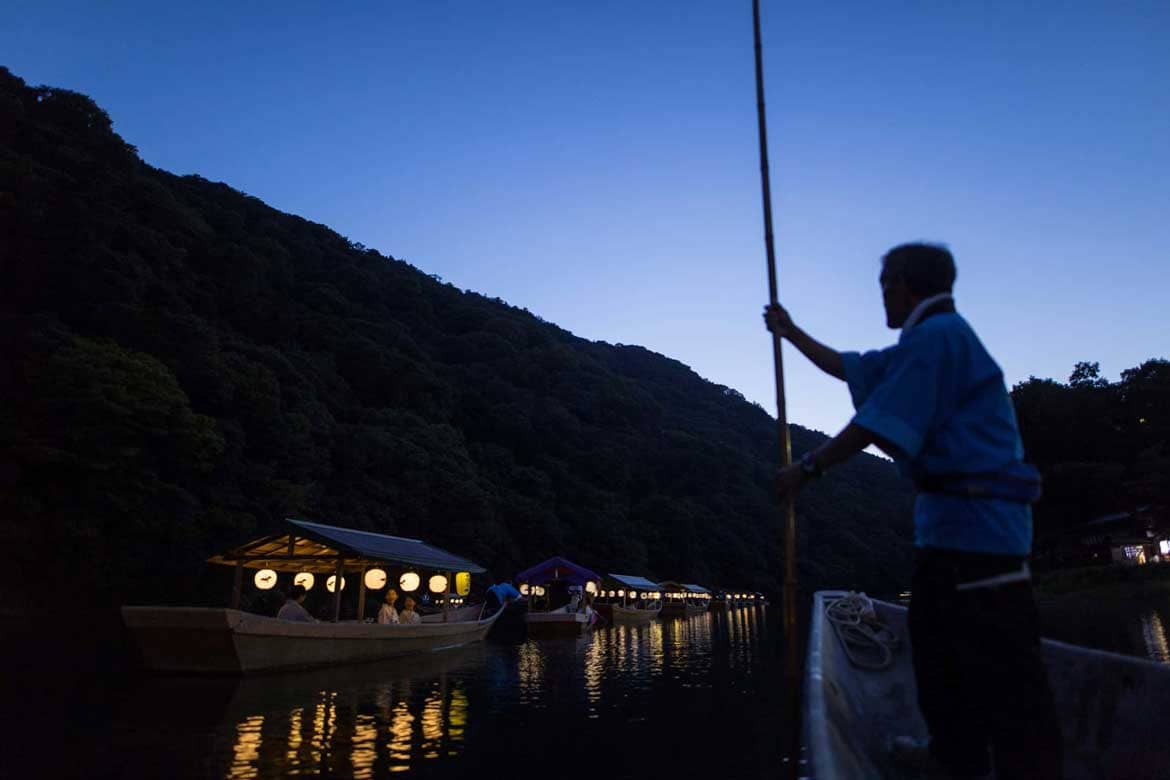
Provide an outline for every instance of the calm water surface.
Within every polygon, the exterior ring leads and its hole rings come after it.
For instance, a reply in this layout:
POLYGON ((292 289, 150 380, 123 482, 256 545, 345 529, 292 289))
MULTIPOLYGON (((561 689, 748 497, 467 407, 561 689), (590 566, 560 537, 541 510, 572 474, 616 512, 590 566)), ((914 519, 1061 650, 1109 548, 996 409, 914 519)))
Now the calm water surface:
POLYGON ((116 707, 107 732, 93 734, 93 774, 109 776, 246 778, 298 775, 371 778, 405 774, 430 777, 613 777, 657 776, 776 777, 782 767, 780 614, 758 607, 657 622, 645 627, 607 627, 579 640, 531 640, 520 645, 484 643, 435 655, 325 670, 233 680, 142 678, 134 682, 116 707))
MULTIPOLYGON (((94 725, 75 755, 83 776, 251 778, 301 775, 367 778, 401 775, 446 778, 476 774, 486 777, 622 778, 643 777, 778 777, 783 765, 783 670, 779 610, 743 608, 689 619, 663 620, 644 627, 607 627, 579 640, 531 640, 519 645, 484 643, 433 655, 331 669, 239 679, 135 678, 118 688, 108 719, 94 725)), ((1170 663, 1170 599, 1136 602, 1088 600, 1042 609, 1045 636, 1170 663)))

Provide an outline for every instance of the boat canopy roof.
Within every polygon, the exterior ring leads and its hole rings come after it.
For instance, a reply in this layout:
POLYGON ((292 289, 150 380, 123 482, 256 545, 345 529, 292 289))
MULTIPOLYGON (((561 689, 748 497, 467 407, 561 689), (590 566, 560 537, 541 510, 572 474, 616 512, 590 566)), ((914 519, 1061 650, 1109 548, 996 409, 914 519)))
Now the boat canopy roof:
POLYGON ((390 563, 436 571, 481 573, 487 570, 476 563, 419 540, 327 525, 288 518, 286 532, 267 536, 208 559, 209 563, 232 565, 241 563, 248 568, 265 568, 287 572, 333 572, 340 558, 344 571, 359 571, 371 565, 390 563))
POLYGON ((563 580, 571 584, 582 586, 588 582, 599 582, 603 579, 599 574, 578 565, 564 558, 556 556, 532 567, 516 575, 515 581, 535 585, 541 585, 556 580, 563 580))
POLYGON ((663 581, 658 584, 658 588, 664 591, 678 592, 705 593, 709 593, 709 591, 701 586, 692 584, 686 584, 676 581, 663 581))
POLYGON ((634 575, 628 575, 609 573, 608 578, 628 587, 638 590, 655 591, 659 589, 658 584, 653 581, 646 578, 634 575))

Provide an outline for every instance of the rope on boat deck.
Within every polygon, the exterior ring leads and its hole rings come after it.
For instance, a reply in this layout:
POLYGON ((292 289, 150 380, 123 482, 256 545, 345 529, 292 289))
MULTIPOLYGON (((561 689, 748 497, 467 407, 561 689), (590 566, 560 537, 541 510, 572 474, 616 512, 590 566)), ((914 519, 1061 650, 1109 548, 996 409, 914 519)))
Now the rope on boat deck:
POLYGON ((870 598, 863 593, 851 592, 844 596, 826 603, 826 616, 833 626, 849 660, 858 667, 871 670, 886 669, 893 661, 893 651, 900 643, 898 635, 878 618, 870 598))

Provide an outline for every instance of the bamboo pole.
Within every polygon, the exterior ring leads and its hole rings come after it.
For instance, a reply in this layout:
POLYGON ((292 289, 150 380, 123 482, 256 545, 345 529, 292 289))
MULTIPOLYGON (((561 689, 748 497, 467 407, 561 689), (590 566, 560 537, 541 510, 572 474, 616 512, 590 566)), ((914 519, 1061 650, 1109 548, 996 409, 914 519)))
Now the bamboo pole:
MULTIPOLYGON (((800 753, 800 714, 799 645, 796 616, 796 526, 793 495, 788 493, 784 502, 784 526, 785 572, 783 588, 783 622, 786 641, 785 664, 785 682, 788 710, 789 742, 787 776, 795 780, 798 776, 800 753)), ((778 305, 778 288, 774 246, 763 77, 759 0, 752 1, 755 62, 755 73, 763 212, 770 304, 778 305)), ((781 334, 772 332, 772 347, 774 362, 780 464, 782 468, 791 465, 791 444, 787 419, 784 385, 781 334)))

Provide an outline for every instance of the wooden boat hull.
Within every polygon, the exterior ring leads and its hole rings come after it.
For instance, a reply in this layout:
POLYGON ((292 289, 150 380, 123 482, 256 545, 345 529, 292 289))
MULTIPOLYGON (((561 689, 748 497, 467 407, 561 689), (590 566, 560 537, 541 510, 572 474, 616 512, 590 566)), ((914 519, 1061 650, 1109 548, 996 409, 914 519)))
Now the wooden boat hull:
MULTIPOLYGON (((888 742, 893 735, 926 736, 926 728, 917 709, 905 608, 883 602, 873 602, 880 618, 897 632, 902 641, 891 666, 881 671, 867 671, 851 665, 830 623, 824 617, 826 602, 845 593, 819 591, 814 598, 804 685, 804 737, 814 780, 919 777, 888 762, 888 742)), ((1062 724, 1066 780, 1111 777, 1170 777, 1170 743, 1166 738, 1165 706, 1170 699, 1170 666, 1044 639, 1043 651, 1062 724)))
POLYGON ((577 612, 570 612, 558 610, 550 612, 528 612, 526 618, 529 636, 539 638, 568 637, 579 637, 591 628, 595 615, 591 613, 577 612))
POLYGON ((599 614, 612 624, 619 625, 647 625, 659 616, 661 608, 649 609, 640 609, 613 604, 602 604, 595 607, 599 614))
POLYGON ((660 614, 663 617, 681 617, 688 618, 702 614, 707 611, 707 607, 688 604, 668 603, 663 606, 660 614))
POLYGON ((414 625, 381 625, 355 622, 321 623, 289 622, 232 609, 171 607, 122 607, 123 620, 140 651, 146 669, 159 672, 203 674, 240 674, 361 662, 397 656, 433 652, 482 640, 498 616, 458 622, 426 622, 414 625))

